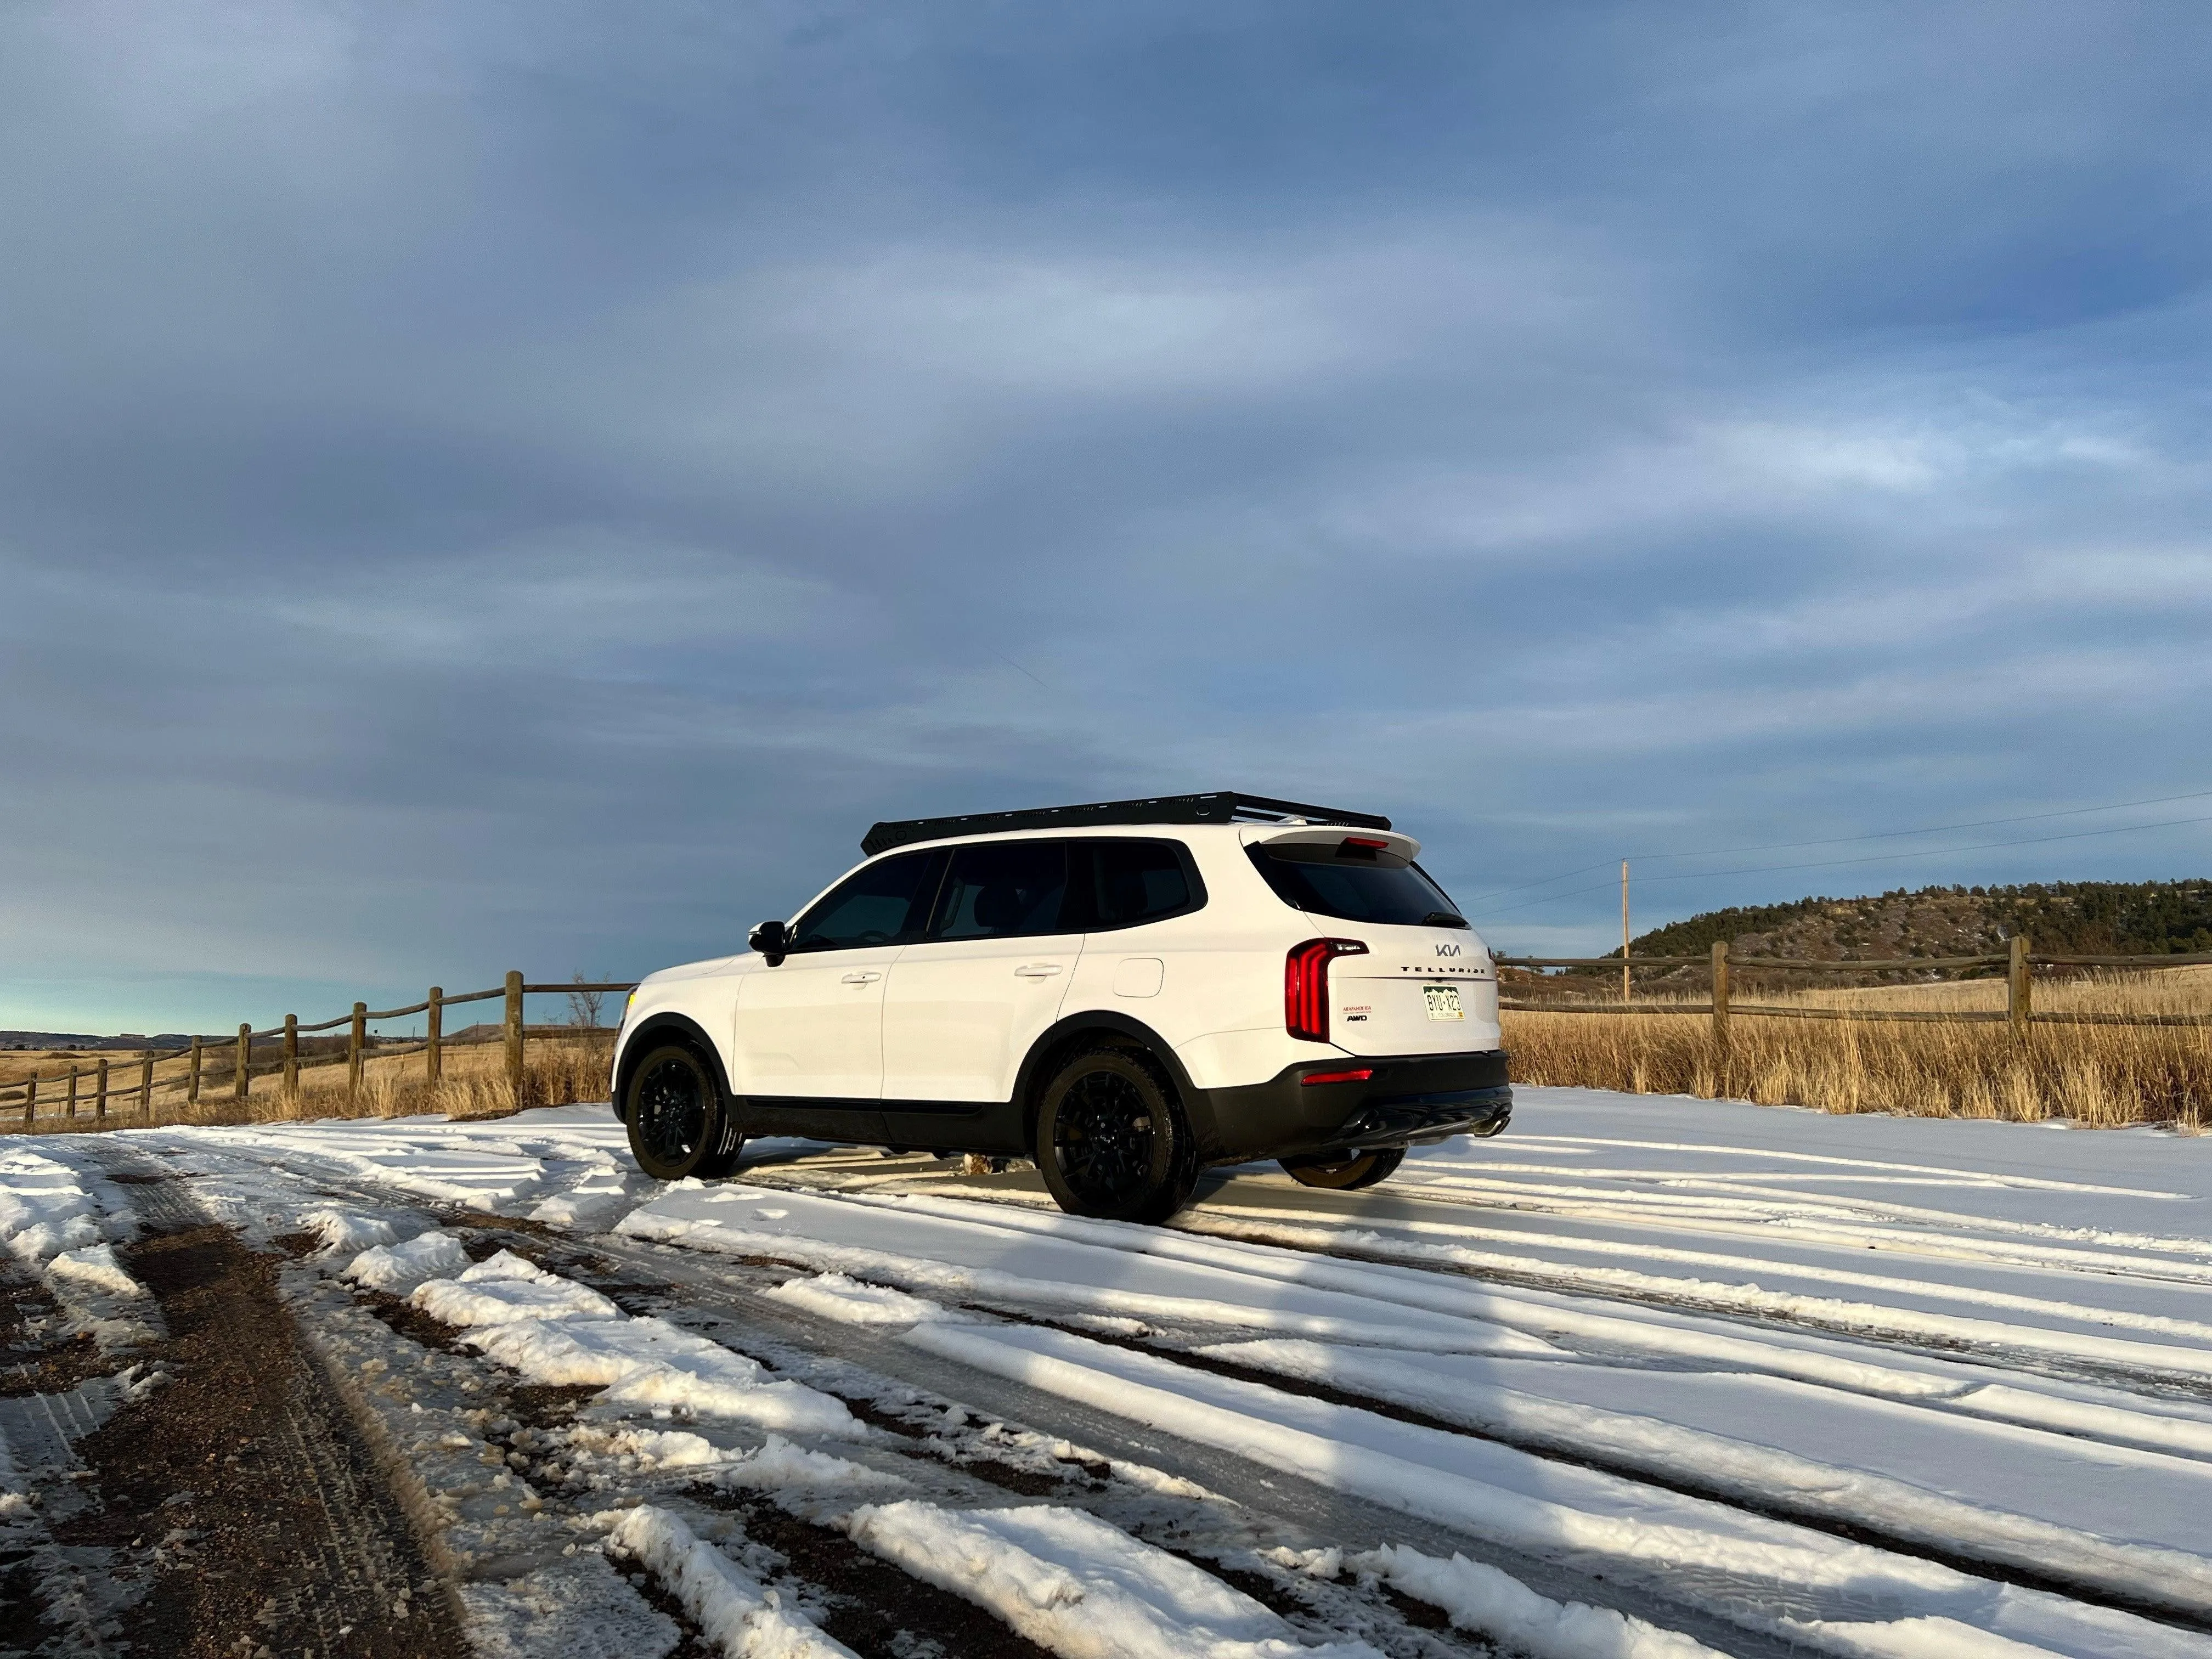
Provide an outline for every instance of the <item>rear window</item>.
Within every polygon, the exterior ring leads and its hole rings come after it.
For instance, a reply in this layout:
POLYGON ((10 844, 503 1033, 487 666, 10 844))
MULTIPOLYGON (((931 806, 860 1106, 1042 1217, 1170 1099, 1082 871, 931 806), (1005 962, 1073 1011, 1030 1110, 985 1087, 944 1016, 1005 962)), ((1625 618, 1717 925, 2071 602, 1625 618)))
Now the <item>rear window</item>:
POLYGON ((1079 883, 1089 908, 1079 915, 1080 925, 1087 931, 1126 927, 1196 909, 1203 902, 1203 890, 1182 848, 1173 842, 1115 839, 1088 842, 1079 845, 1079 883))
POLYGON ((1346 842, 1297 843, 1256 845, 1247 849, 1255 865, 1276 895, 1295 908, 1323 916, 1383 925, 1468 927, 1455 903, 1417 865, 1346 842))

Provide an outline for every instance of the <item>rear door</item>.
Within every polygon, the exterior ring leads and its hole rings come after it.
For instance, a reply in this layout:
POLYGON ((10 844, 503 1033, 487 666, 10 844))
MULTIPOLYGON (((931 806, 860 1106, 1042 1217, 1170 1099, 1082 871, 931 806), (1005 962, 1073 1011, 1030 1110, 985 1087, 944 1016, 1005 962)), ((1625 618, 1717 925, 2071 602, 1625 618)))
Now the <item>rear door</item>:
POLYGON ((899 1139, 898 1112, 943 1103, 1006 1103, 1012 1098, 1015 1073, 1033 1042, 1056 1019, 1082 951, 1082 937, 1066 925, 1070 849, 1064 841, 1011 840, 956 847, 924 934, 901 952, 891 970, 884 1002, 883 1092, 891 1140, 899 1139))

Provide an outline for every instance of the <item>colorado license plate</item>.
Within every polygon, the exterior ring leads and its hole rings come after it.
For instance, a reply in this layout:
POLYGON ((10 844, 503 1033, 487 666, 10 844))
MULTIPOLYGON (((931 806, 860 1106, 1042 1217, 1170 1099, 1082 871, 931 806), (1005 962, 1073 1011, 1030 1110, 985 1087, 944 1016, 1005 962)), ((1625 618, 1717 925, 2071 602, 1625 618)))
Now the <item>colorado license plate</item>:
POLYGON ((1457 985, 1431 985, 1424 986, 1428 1018, 1433 1020, 1464 1020, 1464 1014, 1457 985))

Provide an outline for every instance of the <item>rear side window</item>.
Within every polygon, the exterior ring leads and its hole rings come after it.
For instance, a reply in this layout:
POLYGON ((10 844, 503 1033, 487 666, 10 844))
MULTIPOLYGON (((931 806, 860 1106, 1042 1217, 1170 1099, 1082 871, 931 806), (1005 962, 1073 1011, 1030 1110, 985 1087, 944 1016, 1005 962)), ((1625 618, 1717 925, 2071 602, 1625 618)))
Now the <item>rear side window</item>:
POLYGON ((1087 901, 1079 923, 1087 932, 1128 927, 1198 908, 1205 895, 1182 847, 1172 842, 1138 840, 1098 840, 1078 845, 1079 896, 1087 901))
POLYGON ((925 851, 886 859, 863 867, 817 901, 793 927, 793 938, 787 949, 793 953, 888 944, 917 929, 930 892, 926 879, 939 855, 925 851))
POLYGON ((953 850, 951 867, 939 896, 928 937, 935 940, 1044 934, 1065 931, 1062 917, 1068 886, 1068 846, 1064 842, 1015 841, 960 847, 953 850))
POLYGON ((1274 892, 1291 907, 1319 915, 1383 925, 1468 927, 1455 904, 1419 866, 1350 843, 1261 844, 1247 848, 1253 862, 1274 892))

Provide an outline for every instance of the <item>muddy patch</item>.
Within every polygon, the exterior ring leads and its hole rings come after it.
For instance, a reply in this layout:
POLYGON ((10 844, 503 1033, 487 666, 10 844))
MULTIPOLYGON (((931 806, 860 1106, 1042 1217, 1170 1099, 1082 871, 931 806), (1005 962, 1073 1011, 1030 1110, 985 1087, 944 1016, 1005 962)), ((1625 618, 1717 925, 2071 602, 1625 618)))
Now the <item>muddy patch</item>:
POLYGON ((97 1504, 56 1530, 59 1543, 108 1548, 146 1574, 146 1593, 122 1614, 117 1638, 134 1652, 210 1659, 264 1651, 337 1659, 462 1659, 467 1651, 447 1599, 412 1529, 276 1297, 277 1255, 247 1250, 231 1230, 205 1223, 150 1239, 120 1254, 159 1303, 171 1336, 145 1350, 174 1380, 118 1413, 80 1444, 97 1504))

